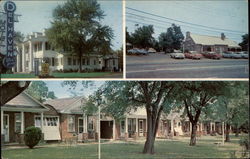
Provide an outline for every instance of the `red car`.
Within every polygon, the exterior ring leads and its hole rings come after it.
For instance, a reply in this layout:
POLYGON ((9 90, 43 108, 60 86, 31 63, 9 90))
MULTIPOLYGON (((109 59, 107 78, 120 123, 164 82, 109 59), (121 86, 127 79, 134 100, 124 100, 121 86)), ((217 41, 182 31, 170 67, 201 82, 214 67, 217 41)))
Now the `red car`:
POLYGON ((222 55, 218 53, 214 52, 207 52, 203 54, 204 57, 212 59, 218 59, 218 60, 222 58, 222 55))
POLYGON ((201 59, 202 58, 202 54, 198 53, 195 51, 192 51, 184 53, 185 57, 185 58, 196 59, 201 59))

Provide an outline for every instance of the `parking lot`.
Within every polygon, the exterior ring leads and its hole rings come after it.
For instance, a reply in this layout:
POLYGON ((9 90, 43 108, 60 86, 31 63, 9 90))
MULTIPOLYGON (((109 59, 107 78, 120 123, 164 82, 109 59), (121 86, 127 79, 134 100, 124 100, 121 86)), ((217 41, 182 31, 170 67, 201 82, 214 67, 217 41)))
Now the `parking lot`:
POLYGON ((126 55, 126 77, 129 78, 248 78, 249 71, 248 68, 248 59, 230 59, 222 58, 218 60, 203 58, 201 60, 183 59, 174 59, 170 58, 169 54, 159 53, 152 53, 148 55, 142 55, 138 56, 134 55, 126 55))

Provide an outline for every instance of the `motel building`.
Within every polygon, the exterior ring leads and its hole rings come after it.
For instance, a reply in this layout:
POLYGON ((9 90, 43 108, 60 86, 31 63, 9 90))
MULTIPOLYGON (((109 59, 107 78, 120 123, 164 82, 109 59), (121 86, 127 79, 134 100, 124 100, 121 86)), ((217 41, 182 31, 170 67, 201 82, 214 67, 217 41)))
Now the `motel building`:
MULTIPOLYGON (((49 65, 51 71, 73 71, 78 69, 79 65, 79 58, 70 54, 65 54, 67 53, 62 54, 61 52, 56 51, 49 45, 48 40, 45 34, 45 31, 42 32, 33 32, 32 34, 28 35, 24 42, 20 44, 18 44, 17 48, 16 65, 12 71, 15 72, 24 72, 28 73, 31 72, 35 72, 35 63, 39 63, 38 64, 39 71, 41 71, 41 64, 46 61, 49 65)), ((88 56, 82 56, 82 70, 86 70, 93 71, 91 70, 113 71, 119 71, 118 64, 118 56, 113 54, 103 56, 99 54, 92 54, 88 56)))
MULTIPOLYGON (((98 122, 98 114, 89 115, 85 115, 82 110, 86 102, 86 98, 82 96, 48 100, 43 103, 41 103, 32 97, 24 91, 1 107, 1 140, 4 144, 23 143, 24 131, 28 126, 33 126, 41 128, 43 135, 43 141, 55 141, 69 143, 85 142, 86 141, 97 140, 98 134, 100 133, 101 139, 120 140, 130 140, 145 139, 147 132, 147 121, 146 110, 142 108, 124 114, 124 118, 118 120, 105 114, 101 114, 100 122, 98 122), (97 131, 100 125, 100 132, 97 131)), ((172 138, 175 136, 190 136, 191 132, 191 124, 187 118, 184 119, 180 117, 182 113, 171 112, 170 114, 161 116, 156 136, 158 138, 172 138)), ((222 123, 216 121, 207 120, 203 121, 200 121, 197 126, 197 136, 206 135, 222 134, 222 123)))
POLYGON ((222 34, 219 36, 212 36, 195 34, 188 31, 187 33, 186 31, 186 37, 183 43, 183 46, 185 50, 194 51, 200 52, 200 53, 213 51, 211 52, 221 53, 229 51, 235 51, 233 52, 241 51, 241 47, 236 42, 231 39, 227 38, 224 33, 220 33, 222 34))

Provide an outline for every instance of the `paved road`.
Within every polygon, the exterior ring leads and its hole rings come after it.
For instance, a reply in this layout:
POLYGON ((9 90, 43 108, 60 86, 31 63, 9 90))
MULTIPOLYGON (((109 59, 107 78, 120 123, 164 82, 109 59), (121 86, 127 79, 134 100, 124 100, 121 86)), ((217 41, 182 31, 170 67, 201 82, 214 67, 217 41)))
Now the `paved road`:
POLYGON ((138 56, 127 56, 126 63, 126 77, 129 78, 249 78, 248 59, 226 59, 216 60, 208 59, 204 58, 200 60, 184 59, 183 60, 179 59, 172 59, 166 54, 155 53, 155 54, 144 55, 138 56))

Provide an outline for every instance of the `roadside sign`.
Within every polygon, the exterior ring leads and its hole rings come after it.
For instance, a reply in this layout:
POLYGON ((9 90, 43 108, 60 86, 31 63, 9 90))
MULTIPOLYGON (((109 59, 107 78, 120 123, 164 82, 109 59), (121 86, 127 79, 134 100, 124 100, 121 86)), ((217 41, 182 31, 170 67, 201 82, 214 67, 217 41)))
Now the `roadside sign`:
POLYGON ((16 7, 15 3, 11 1, 7 1, 4 6, 4 7, 6 14, 6 29, 5 27, 6 35, 5 40, 6 54, 3 60, 3 65, 7 68, 12 68, 16 63, 16 59, 14 45, 14 13, 16 9, 16 7))

